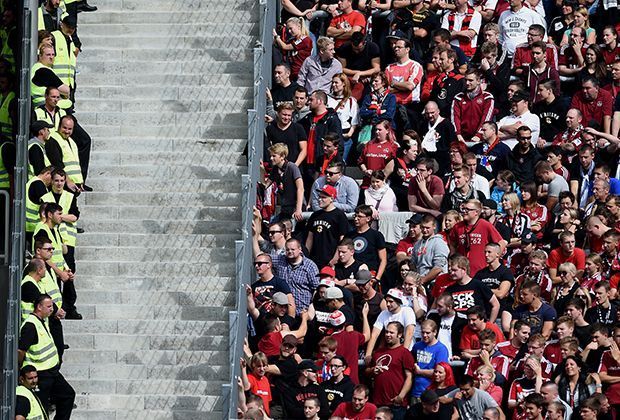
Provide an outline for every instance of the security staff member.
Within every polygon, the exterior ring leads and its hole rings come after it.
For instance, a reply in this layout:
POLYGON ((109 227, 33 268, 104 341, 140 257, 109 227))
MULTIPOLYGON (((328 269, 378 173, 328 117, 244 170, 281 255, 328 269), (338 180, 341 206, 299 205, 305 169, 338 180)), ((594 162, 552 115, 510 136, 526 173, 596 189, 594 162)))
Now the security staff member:
POLYGON ((30 138, 28 142, 28 180, 30 180, 40 173, 46 167, 50 166, 50 163, 45 152, 45 143, 49 140, 50 130, 55 127, 48 122, 41 120, 37 120, 31 124, 31 133, 33 137, 30 138))
POLYGON ((67 182, 68 189, 73 192, 81 192, 85 190, 82 187, 84 182, 77 145, 71 136, 75 125, 74 120, 72 116, 67 115, 61 118, 60 123, 59 131, 51 133, 50 138, 45 147, 46 153, 52 165, 56 168, 64 169, 68 177, 67 182))
POLYGON ((51 166, 47 166, 36 176, 30 179, 26 184, 26 203, 25 207, 26 215, 26 240, 32 244, 32 236, 38 223, 41 221, 39 214, 40 205, 42 202, 41 198, 48 192, 48 189, 51 184, 51 173, 54 168, 51 166))
POLYGON ((42 281, 46 274, 46 269, 44 261, 40 259, 33 258, 25 268, 25 273, 26 273, 21 282, 21 300, 20 304, 21 308, 21 322, 23 323, 34 310, 34 301, 41 295, 46 293, 42 281))
POLYGON ((49 417, 38 396, 37 397, 38 372, 34 366, 28 365, 20 369, 19 384, 16 390, 15 420, 49 420, 49 417))
POLYGON ((47 318, 53 313, 53 301, 49 295, 42 295, 34 302, 34 311, 22 325, 18 347, 18 360, 19 366, 31 365, 35 367, 38 372, 39 380, 39 391, 38 395, 44 408, 47 412, 51 403, 56 404, 56 420, 70 420, 75 398, 75 391, 67 382, 60 372, 60 359, 49 330, 47 318))

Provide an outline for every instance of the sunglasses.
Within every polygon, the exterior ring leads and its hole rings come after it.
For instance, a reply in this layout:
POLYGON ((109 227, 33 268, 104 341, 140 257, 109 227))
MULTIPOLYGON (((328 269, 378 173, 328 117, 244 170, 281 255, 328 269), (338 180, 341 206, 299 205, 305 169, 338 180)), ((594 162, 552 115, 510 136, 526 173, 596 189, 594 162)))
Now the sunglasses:
POLYGON ((254 262, 255 267, 256 266, 260 266, 264 264, 269 264, 269 262, 265 261, 258 261, 254 262))

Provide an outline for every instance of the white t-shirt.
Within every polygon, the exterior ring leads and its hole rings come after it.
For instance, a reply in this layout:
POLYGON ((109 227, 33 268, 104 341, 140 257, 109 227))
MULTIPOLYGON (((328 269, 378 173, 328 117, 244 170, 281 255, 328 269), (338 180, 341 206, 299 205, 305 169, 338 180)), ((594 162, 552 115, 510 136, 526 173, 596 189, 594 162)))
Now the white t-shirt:
POLYGON ((518 12, 514 12, 510 9, 503 12, 500 16, 498 23, 500 30, 500 41, 504 50, 509 57, 513 57, 516 45, 527 42, 527 31, 532 24, 541 24, 546 30, 546 22, 540 14, 526 7, 522 7, 518 12))
POLYGON ((452 357, 453 353, 452 352, 452 334, 451 327, 452 329, 452 324, 456 315, 456 312, 455 315, 447 317, 442 317, 441 322, 439 327, 438 340, 447 347, 448 351, 449 357, 452 357))
MULTIPOLYGON (((498 128, 502 129, 501 128, 502 126, 514 124, 519 121, 524 125, 528 126, 531 130, 532 139, 531 137, 531 143, 535 146, 538 140, 540 132, 540 121, 539 116, 528 111, 520 116, 513 115, 509 115, 501 119, 498 124, 498 128)), ((517 143, 515 136, 511 138, 504 138, 502 141, 512 150, 517 143)))
MULTIPOLYGON (((416 319, 415 314, 412 308, 405 306, 401 306, 399 313, 390 313, 387 309, 382 311, 379 315, 373 327, 382 330, 391 322, 397 321, 401 323, 405 328, 410 325, 416 325, 416 319)), ((412 340, 409 350, 413 347, 415 340, 412 340)))

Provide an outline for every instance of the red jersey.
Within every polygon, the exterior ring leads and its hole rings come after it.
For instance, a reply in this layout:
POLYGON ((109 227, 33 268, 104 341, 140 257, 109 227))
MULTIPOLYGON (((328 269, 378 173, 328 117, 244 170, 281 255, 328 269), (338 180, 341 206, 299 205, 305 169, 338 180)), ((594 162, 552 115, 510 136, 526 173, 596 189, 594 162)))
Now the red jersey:
MULTIPOLYGON (((352 28, 356 26, 361 27, 363 33, 364 29, 365 31, 366 20, 363 14, 356 10, 354 10, 347 14, 342 14, 338 16, 332 18, 329 26, 339 29, 345 29, 352 28)), ((336 37, 334 43, 335 48, 338 48, 349 41, 346 39, 336 37)))
MULTIPOLYGON (((428 181, 426 181, 426 186, 428 193, 432 196, 439 195, 443 196, 445 193, 445 191, 443 183, 439 177, 435 175, 431 175, 428 181)), ((421 206, 425 208, 430 208, 430 204, 426 200, 425 196, 421 192, 417 181, 413 180, 410 184, 409 182, 408 195, 412 195, 416 197, 417 201, 417 205, 421 206)))
MULTIPOLYGON (((615 377, 620 376, 620 364, 613 357, 610 350, 606 350, 603 354, 598 372, 605 372, 609 375, 615 377)), ((609 384, 606 392, 605 393, 609 400, 609 403, 613 405, 620 404, 620 382, 612 384, 609 384)))
POLYGON ((497 350, 511 361, 515 358, 519 351, 519 348, 513 346, 513 345, 510 340, 509 340, 498 343, 496 346, 497 350))
POLYGON ((435 282, 431 291, 431 294, 434 299, 438 298, 448 287, 456 283, 447 272, 439 275, 435 280, 435 282))
POLYGON ((551 302, 551 294, 553 287, 552 281, 549 276, 544 270, 540 273, 535 274, 530 272, 526 269, 524 272, 515 279, 514 294, 517 300, 520 288, 523 283, 527 281, 534 281, 540 286, 541 292, 541 298, 547 302, 551 302))
MULTIPOLYGON (((507 380, 510 361, 507 357, 503 355, 498 353, 490 358, 490 362, 495 371, 496 372, 502 374, 507 380)), ((478 368, 484 364, 479 356, 478 356, 471 359, 467 365, 466 374, 475 377, 475 373, 478 368)))
POLYGON ((274 331, 264 335, 260 340, 258 344, 258 350, 263 352, 268 357, 272 356, 276 356, 280 354, 280 348, 282 341, 282 335, 280 331, 274 331))
POLYGON ((546 359, 555 364, 559 364, 562 360, 561 350, 559 340, 551 340, 546 344, 543 355, 546 359))
MULTIPOLYGON (((515 52, 513 57, 512 66, 513 69, 521 67, 525 65, 529 66, 532 62, 532 54, 530 44, 524 43, 519 45, 515 48, 515 52)), ((546 61, 548 65, 556 70, 558 69, 559 61, 559 56, 557 48, 554 44, 550 43, 546 43, 546 61)))
MULTIPOLYGON (((476 350, 481 349, 478 335, 480 331, 474 331, 468 324, 462 330, 460 342, 459 347, 462 350, 476 350)), ((487 321, 484 329, 490 329, 494 331, 496 335, 496 342, 501 342, 505 340, 503 333, 497 325, 493 323, 487 321)))
MULTIPOLYGON (((373 353, 372 358, 372 366, 380 366, 386 369, 374 376, 374 387, 372 400, 375 405, 380 406, 384 405, 389 406, 393 404, 391 400, 400 393, 405 381, 405 371, 413 372, 415 362, 412 353, 407 349, 401 345, 393 349, 387 348, 382 348, 373 353)), ((403 406, 408 406, 408 398, 403 399, 403 406)))
POLYGON ((408 236, 398 242, 396 250, 396 253, 402 252, 406 253, 407 257, 411 256, 413 252, 413 248, 416 242, 416 239, 408 236))
POLYGON ((361 412, 354 411, 352 402, 341 402, 338 406, 332 415, 334 417, 343 419, 348 420, 363 420, 374 419, 375 417, 377 407, 373 404, 369 402, 366 403, 361 412))
POLYGON ((492 119, 495 105, 493 94, 480 89, 473 97, 465 92, 458 93, 454 98, 451 108, 451 119, 457 133, 461 134, 468 142, 474 136, 479 134, 483 123, 492 119))
POLYGON ((546 224, 549 219, 549 215, 547 207, 537 203, 532 207, 528 208, 524 207, 521 208, 521 212, 529 217, 531 223, 538 223, 541 225, 541 229, 536 235, 538 239, 541 239, 543 234, 544 228, 546 224))
POLYGON ((620 60, 620 45, 618 45, 613 49, 609 50, 606 46, 600 49, 604 58, 606 64, 609 65, 613 64, 615 61, 620 60))
POLYGON ((578 270, 585 270, 585 254, 583 250, 579 248, 575 248, 572 254, 568 257, 564 255, 561 248, 557 248, 552 250, 550 254, 547 262, 549 268, 553 268, 557 269, 559 265, 566 262, 570 262, 574 264, 578 270))
POLYGON ((336 339, 338 344, 336 354, 343 357, 346 361, 351 373, 347 373, 354 384, 358 384, 359 382, 358 363, 359 347, 365 343, 365 338, 359 331, 346 331, 342 330, 332 334, 332 338, 336 339))
POLYGON ((299 39, 292 38, 286 43, 293 47, 293 49, 286 52, 286 54, 291 70, 291 75, 295 80, 297 77, 300 69, 305 59, 311 55, 313 45, 310 37, 306 36, 303 36, 299 39))
POLYGON ((366 165, 367 169, 373 170, 383 170, 387 164, 389 162, 397 156, 398 144, 394 142, 390 142, 380 143, 375 140, 373 140, 366 144, 359 159, 358 164, 362 164, 366 165))
POLYGON ((455 248, 457 253, 468 257, 470 264, 470 276, 473 277, 478 271, 486 266, 484 251, 486 245, 490 242, 500 243, 503 239, 497 230, 492 224, 485 220, 479 219, 473 226, 469 226, 463 221, 456 224, 451 230, 449 234, 449 239, 451 244, 455 248))
POLYGON ((573 97, 571 103, 570 108, 575 108, 582 112, 584 122, 589 122, 593 120, 602 126, 603 126, 603 117, 607 116, 611 117, 613 113, 613 109, 614 101, 611 95, 607 90, 599 89, 598 95, 596 99, 588 101, 584 98, 583 90, 579 90, 573 97))
MULTIPOLYGON (((550 379, 554 369, 554 364, 550 361, 546 359, 543 354, 543 357, 540 362, 541 366, 541 372, 544 379, 550 379)), ((516 364, 515 369, 516 372, 522 372, 524 367, 523 364, 527 358, 524 357, 516 364)))
POLYGON ((413 91, 405 91, 395 90, 391 91, 396 97, 397 103, 405 105, 414 102, 419 102, 420 98, 421 82, 424 75, 423 67, 417 61, 409 60, 403 64, 397 63, 391 63, 385 70, 385 74, 390 85, 393 82, 408 82, 414 85, 413 91))
POLYGON ((602 88, 607 91, 611 94, 614 99, 617 97, 620 92, 620 86, 612 82, 612 83, 608 84, 602 88))
POLYGON ((250 384, 249 392, 253 394, 258 395, 263 401, 265 411, 269 416, 270 412, 270 402, 272 399, 270 382, 266 376, 259 378, 250 372, 248 375, 248 380, 250 384))
POLYGON ((552 141, 552 145, 556 145, 573 144, 577 152, 578 152, 583 145, 581 138, 583 128, 584 127, 580 126, 576 129, 566 129, 565 131, 557 133, 552 141))

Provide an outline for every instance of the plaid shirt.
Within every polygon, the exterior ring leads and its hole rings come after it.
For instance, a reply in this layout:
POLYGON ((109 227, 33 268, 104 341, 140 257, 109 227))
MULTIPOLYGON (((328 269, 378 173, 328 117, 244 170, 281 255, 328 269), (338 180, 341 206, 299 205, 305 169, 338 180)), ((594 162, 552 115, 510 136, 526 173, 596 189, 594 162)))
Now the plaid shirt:
POLYGON ((312 300, 312 296, 319 284, 318 272, 319 272, 317 265, 310 259, 304 256, 301 263, 295 267, 289 264, 285 255, 278 255, 273 261, 274 274, 278 277, 286 280, 291 290, 296 306, 296 314, 299 315, 301 311, 308 308, 312 300))

